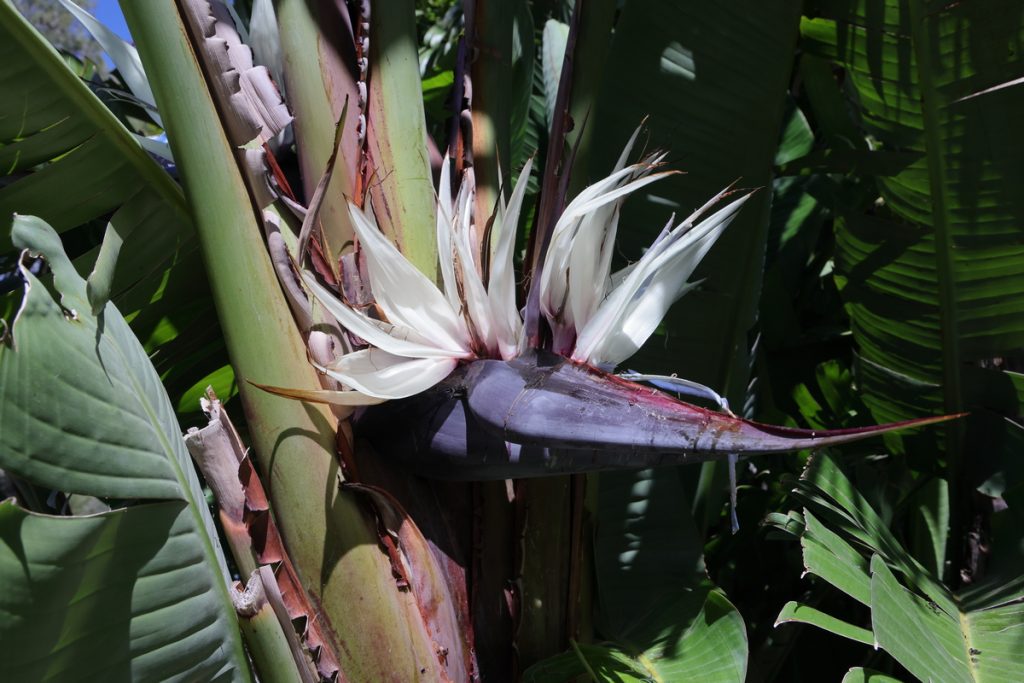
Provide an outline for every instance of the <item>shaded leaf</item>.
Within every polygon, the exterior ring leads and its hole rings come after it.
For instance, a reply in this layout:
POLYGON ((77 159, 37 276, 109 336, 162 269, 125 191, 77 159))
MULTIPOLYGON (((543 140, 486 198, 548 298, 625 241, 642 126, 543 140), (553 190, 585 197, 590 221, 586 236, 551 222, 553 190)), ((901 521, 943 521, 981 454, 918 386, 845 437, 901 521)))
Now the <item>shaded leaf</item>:
POLYGON ((850 669, 842 679, 842 683, 902 683, 899 679, 865 668, 858 667, 850 669))
MULTIPOLYGON (((1024 585, 1020 578, 1004 583, 997 579, 955 595, 912 558, 829 456, 816 455, 798 485, 797 494, 814 513, 806 512, 807 526, 802 539, 808 568, 870 607, 874 643, 892 655, 898 662, 920 680, 944 682, 1018 681, 1024 676, 1024 659, 1019 654, 1024 643, 1024 585), (808 548, 818 545, 833 557, 833 569, 821 571, 825 563, 808 557, 808 548), (862 582, 869 580, 869 595, 865 602, 862 582), (849 567, 845 574, 835 567, 845 562, 849 567), (863 562, 870 556, 869 577, 863 562), (850 557, 856 546, 856 557, 850 557)), ((828 615, 815 615, 819 623, 828 615)))
MULTIPOLYGON (((226 361, 197 243, 183 193, 166 172, 139 145, 135 136, 121 123, 9 3, 0 3, 0 79, 4 84, 4 97, 0 99, 0 210, 0 223, 5 223, 13 212, 41 216, 61 234, 107 216, 125 238, 114 270, 103 277, 110 278, 109 294, 151 354, 160 351, 158 359, 172 395, 178 392, 194 361, 222 367, 226 361), (176 334, 152 334, 159 324, 169 329, 190 326, 187 353, 173 344, 176 334)), ((83 254, 71 254, 80 273, 92 271, 100 249, 94 249, 83 254)), ((7 251, 11 246, 5 229, 0 232, 0 250, 7 251)))
POLYGON ((195 511, 181 500, 147 504, 86 517, 53 517, 26 512, 10 502, 0 503, 0 621, 0 637, 5 655, 0 661, 0 676, 11 681, 60 679, 66 681, 125 680, 249 680, 233 613, 217 570, 210 565, 202 547, 209 542, 195 524, 195 511))
POLYGON ((565 681, 587 674, 596 675, 599 681, 643 682, 656 681, 706 681, 714 683, 727 683, 743 681, 746 675, 746 635, 742 619, 733 606, 717 591, 708 592, 706 588, 693 591, 674 590, 648 615, 646 620, 624 636, 623 644, 610 646, 580 645, 575 649, 535 664, 523 674, 523 681, 565 681))
POLYGON ((0 467, 47 488, 122 499, 161 498, 169 501, 81 518, 52 518, 32 515, 7 504, 0 515, 4 543, 0 555, 5 590, 0 598, 0 637, 6 645, 14 638, 27 638, 0 665, 16 667, 15 680, 34 679, 49 672, 91 681, 107 672, 90 668, 103 662, 140 677, 181 678, 248 680, 248 672, 226 586, 227 570, 206 502, 180 436, 171 405, 145 353, 114 305, 108 302, 98 318, 92 315, 84 282, 64 252, 56 232, 38 218, 16 217, 13 244, 47 259, 59 299, 23 265, 20 272, 26 281, 25 299, 14 324, 12 344, 0 348, 0 467))

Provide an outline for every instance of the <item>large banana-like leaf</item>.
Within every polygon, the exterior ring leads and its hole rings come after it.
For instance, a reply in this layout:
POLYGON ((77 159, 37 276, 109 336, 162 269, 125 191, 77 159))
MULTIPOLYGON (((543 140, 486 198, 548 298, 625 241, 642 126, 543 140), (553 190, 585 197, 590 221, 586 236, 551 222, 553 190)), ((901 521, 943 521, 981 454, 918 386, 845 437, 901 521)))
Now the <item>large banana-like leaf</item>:
POLYGON ((804 505, 801 536, 805 569, 871 609, 869 625, 850 624, 800 605, 788 604, 778 620, 804 622, 883 649, 920 680, 955 683, 1008 682, 1024 679, 1024 659, 1019 655, 1024 641, 1024 583, 1018 578, 1007 583, 987 582, 954 595, 907 553, 863 495, 852 484, 830 456, 815 455, 794 491, 804 505))
MULTIPOLYGON (((635 260, 673 212, 686 216, 700 200, 741 177, 742 186, 767 186, 781 126, 800 8, 797 2, 759 6, 702 2, 632 3, 626 4, 617 25, 606 69, 606 83, 589 125, 595 125, 591 169, 608 168, 620 150, 623 134, 649 115, 650 147, 663 147, 677 156, 669 161, 689 174, 661 182, 625 206, 620 234, 624 253, 635 260)), ((694 276, 706 278, 700 288, 680 300, 666 318, 660 335, 631 362, 637 370, 674 372, 712 386, 741 406, 748 377, 748 332, 754 323, 767 232, 769 192, 754 195, 694 276)), ((657 604, 675 584, 695 585, 699 575, 691 571, 703 552, 699 533, 695 533, 678 472, 670 470, 600 475, 600 523, 628 534, 618 539, 602 534, 596 541, 599 604, 605 629, 615 638, 630 621, 616 616, 619 607, 657 604), (692 528, 689 534, 679 532, 679 525, 692 528), (690 573, 681 577, 687 563, 690 573)), ((714 645, 719 652, 736 654, 743 666, 721 669, 713 680, 743 680, 747 642, 741 629, 714 645)), ((668 625, 675 616, 653 611, 668 625)), ((726 611, 739 622, 739 616, 729 604, 726 611)), ((721 507, 710 504, 716 517, 721 507)))
MULTIPOLYGON (((647 146, 669 150, 671 166, 686 173, 643 189, 624 208, 620 239, 625 256, 635 260, 673 213, 687 215, 720 189, 735 181, 746 187, 768 187, 784 112, 800 5, 792 1, 768 9, 713 2, 628 3, 617 25, 602 95, 593 117, 597 126, 591 171, 609 168, 621 150, 625 135, 647 115, 650 134, 647 146)), ((770 192, 760 192, 754 195, 703 262, 693 279, 705 278, 701 286, 681 299, 666 317, 663 334, 634 361, 644 372, 671 371, 712 387, 739 405, 748 380, 748 333, 753 324, 762 272, 770 192)))
POLYGON ((1019 48, 1024 37, 1024 6, 1013 0, 980 4, 885 0, 820 3, 822 16, 803 21, 804 46, 808 52, 844 66, 847 86, 861 137, 869 139, 876 156, 902 154, 905 162, 877 177, 879 199, 866 214, 849 210, 837 223, 837 273, 863 363, 860 381, 875 417, 882 420, 924 412, 960 410, 965 400, 961 366, 964 362, 1001 357, 1024 344, 1024 248, 1021 244, 1024 208, 1019 189, 1024 183, 1024 139, 1018 122, 1024 114, 1024 88, 1010 88, 970 98, 972 94, 1024 74, 1019 48))
MULTIPOLYGON (((192 233, 183 194, 166 172, 146 153, 129 132, 64 62, 58 53, 22 17, 7 0, 0 4, 0 72, 6 93, 0 104, 0 168, 7 178, 0 192, 0 215, 8 216, 14 212, 41 216, 60 233, 119 210, 131 202, 133 222, 138 231, 134 243, 148 251, 136 255, 127 248, 120 264, 125 284, 131 285, 177 252, 178 245, 192 233)), ((11 246, 6 233, 0 245, 11 246)))
POLYGON ((53 273, 53 292, 25 266, 26 292, 8 345, 0 348, 0 468, 47 488, 106 497, 158 500, 90 517, 50 517, 31 514, 6 503, 0 511, 0 639, 5 645, 0 667, 5 680, 74 679, 248 680, 249 675, 228 591, 227 571, 206 502, 180 434, 173 409, 144 350, 112 302, 106 304, 98 316, 93 315, 85 283, 65 253, 56 232, 37 217, 16 217, 12 243, 30 254, 43 256, 53 273))
MULTIPOLYGON (((109 292, 151 354, 160 351, 161 372, 173 396, 181 395, 199 378, 223 365, 223 349, 194 234, 182 191, 164 169, 143 150, 136 138, 74 73, 55 50, 21 16, 8 0, 0 3, 0 80, 5 90, 0 102, 0 222, 7 221, 13 212, 40 216, 62 234, 97 219, 110 219, 124 239, 109 292)), ((74 255, 76 265, 83 274, 93 267, 98 249, 74 255)), ((0 235, 0 253, 10 250, 9 235, 0 235)), ((227 387, 217 386, 226 398, 227 387)))

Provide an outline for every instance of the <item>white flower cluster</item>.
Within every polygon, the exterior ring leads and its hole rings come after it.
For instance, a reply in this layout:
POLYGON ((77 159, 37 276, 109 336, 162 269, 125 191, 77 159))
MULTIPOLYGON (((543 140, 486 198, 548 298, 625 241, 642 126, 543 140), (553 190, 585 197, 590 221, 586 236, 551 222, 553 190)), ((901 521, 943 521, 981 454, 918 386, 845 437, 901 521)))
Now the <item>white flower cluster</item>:
MULTIPOLYGON (((318 301, 347 329, 370 344, 319 369, 354 390, 344 402, 353 405, 412 396, 443 380, 460 362, 483 358, 513 359, 523 351, 523 321, 516 305, 513 263, 514 236, 532 163, 522 169, 508 203, 500 198, 493 222, 486 284, 472 219, 474 184, 471 173, 464 175, 454 202, 450 193, 450 168, 446 159, 441 172, 437 211, 438 254, 443 290, 411 264, 379 230, 372 214, 349 205, 356 235, 365 253, 371 292, 388 321, 377 320, 347 305, 306 271, 302 277, 318 301)), ((725 190, 682 222, 668 225, 638 262, 612 274, 611 259, 621 206, 628 194, 671 173, 656 171, 664 155, 652 156, 628 167, 625 162, 636 138, 634 134, 610 176, 586 188, 567 206, 554 227, 540 277, 540 306, 553 335, 553 350, 576 361, 610 369, 634 354, 656 329, 671 304, 695 284, 687 280, 750 195, 746 194, 704 217, 727 194, 725 190)))

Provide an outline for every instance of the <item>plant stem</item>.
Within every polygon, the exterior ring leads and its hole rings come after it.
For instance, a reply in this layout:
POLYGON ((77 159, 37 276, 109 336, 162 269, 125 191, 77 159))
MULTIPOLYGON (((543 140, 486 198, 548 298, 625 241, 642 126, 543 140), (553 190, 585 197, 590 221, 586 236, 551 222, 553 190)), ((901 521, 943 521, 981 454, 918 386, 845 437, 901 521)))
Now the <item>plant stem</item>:
POLYGON ((440 676, 439 665, 410 594, 397 591, 387 559, 378 551, 376 534, 356 502, 338 491, 339 467, 335 458, 336 420, 328 409, 270 395, 249 385, 246 380, 304 389, 321 388, 264 248, 260 227, 236 161, 236 152, 228 143, 175 1, 125 0, 122 6, 146 68, 174 151, 199 235, 214 298, 239 385, 251 439, 286 545, 306 588, 323 608, 323 617, 339 640, 343 672, 354 680, 383 680, 398 675, 410 678, 425 669, 427 677, 440 676))

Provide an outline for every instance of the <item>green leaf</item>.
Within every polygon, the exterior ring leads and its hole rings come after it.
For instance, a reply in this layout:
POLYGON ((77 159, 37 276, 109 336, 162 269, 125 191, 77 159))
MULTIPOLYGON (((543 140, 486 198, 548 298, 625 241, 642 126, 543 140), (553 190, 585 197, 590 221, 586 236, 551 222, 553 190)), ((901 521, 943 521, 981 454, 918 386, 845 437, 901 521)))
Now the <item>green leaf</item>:
POLYGON ((744 681, 746 673, 746 636, 744 624, 738 612, 720 592, 703 589, 694 591, 675 591, 651 612, 648 619, 626 634, 622 643, 612 646, 581 645, 574 649, 538 663, 524 672, 523 681, 531 682, 572 680, 576 675, 595 674, 598 681, 644 682, 657 681, 706 681, 711 683, 744 681))
POLYGON ((623 641, 634 651, 644 645, 643 658, 648 668, 656 674, 655 680, 676 681, 740 682, 746 680, 747 664, 747 636, 743 620, 738 611, 721 592, 714 590, 708 592, 693 621, 688 620, 693 606, 697 604, 702 591, 677 591, 651 612, 648 617, 622 635, 623 641))
POLYGON ((783 608, 776 619, 775 626, 784 623, 802 623, 812 625, 852 640, 868 645, 874 645, 874 640, 871 631, 843 621, 809 606, 790 601, 783 608))
POLYGON ((633 659, 629 655, 614 647, 600 645, 580 644, 573 649, 534 664, 525 671, 522 678, 523 683, 546 683, 554 681, 571 681, 580 676, 588 675, 590 680, 596 680, 602 683, 642 683, 654 680, 643 668, 641 663, 633 659))
POLYGON ((17 216, 12 236, 16 246, 47 258, 61 302, 55 301, 43 283, 23 268, 29 287, 14 325, 12 348, 1 351, 0 375, 3 379, 0 407, 1 466, 42 485, 59 490, 109 497, 186 499, 191 465, 173 413, 149 359, 114 305, 109 302, 98 317, 93 317, 85 283, 66 256, 55 231, 39 218, 17 216), (42 383, 40 373, 50 381, 42 383))
MULTIPOLYGON (((5 223, 13 213, 40 216, 62 234, 98 219, 109 220, 123 240, 114 270, 110 259, 97 261, 99 248, 73 255, 78 271, 84 274, 95 268, 96 301, 102 303, 109 295, 126 318, 130 319, 139 337, 146 339, 156 320, 189 321, 196 324, 190 341, 205 347, 206 362, 224 366, 226 360, 196 240, 183 193, 167 173, 141 147, 133 135, 74 73, 56 51, 26 22, 7 0, 0 1, 0 78, 5 90, 0 102, 0 252, 11 248, 5 223), (182 314, 182 302, 192 302, 190 310, 182 314), (177 301, 169 293, 183 294, 177 301)), ((163 345, 173 337, 147 343, 149 353, 160 353, 161 362, 171 364, 180 357, 163 345)))
MULTIPOLYGON (((142 226, 137 244, 148 244, 147 256, 161 256, 155 263, 146 257, 128 264, 140 269, 125 277, 128 283, 175 255, 179 240, 192 233, 182 192, 162 168, 150 158, 121 123, 65 64, 58 54, 6 0, 0 4, 0 76, 6 91, 0 106, 0 174, 9 175, 28 171, 0 189, 0 216, 8 216, 13 212, 38 215, 62 232, 117 209, 133 199, 144 206, 130 215, 142 226)), ((10 246, 5 233, 0 244, 10 246)))
MULTIPOLYGON (((1024 578, 1001 583, 995 575, 989 582, 954 596, 936 577, 913 559, 830 457, 815 455, 800 481, 796 494, 808 506, 805 516, 807 523, 802 542, 808 569, 871 607, 873 642, 920 680, 958 682, 1019 681, 1024 677, 1024 657, 1020 657, 1020 644, 1024 638, 1024 578), (831 553, 831 564, 808 558, 808 548, 818 544, 831 553), (869 596, 863 600, 864 556, 870 556, 869 596), (844 563, 850 567, 844 574, 840 569, 844 563)), ((828 615, 818 614, 803 620, 850 637, 849 624, 836 625, 828 615)), ((795 612, 787 606, 782 615, 794 616, 795 612)), ((865 676, 850 680, 874 680, 865 676)))
POLYGON ((870 138, 873 152, 919 155, 917 159, 892 174, 874 176, 881 200, 863 208, 874 217, 852 210, 837 224, 837 274, 863 360, 873 366, 861 379, 867 402, 878 421, 958 409, 964 403, 961 365, 967 359, 998 357, 1024 344, 1024 302, 1016 294, 1024 288, 1024 252, 1018 240, 1024 205, 1014 188, 1024 183, 1024 139, 1014 122, 1024 114, 1024 89, 1008 89, 963 102, 961 97, 1024 74, 1021 60, 1011 58, 1024 36, 1019 3, 1009 0, 978 6, 960 3, 932 6, 920 0, 875 3, 820 2, 822 18, 803 21, 804 48, 842 65, 861 138, 870 138))
MULTIPOLYGON (((766 264, 761 297, 759 324, 765 347, 770 350, 807 343, 796 304, 806 297, 806 291, 816 286, 821 279, 821 264, 816 250, 827 209, 820 198, 822 182, 819 177, 776 177, 772 183, 772 200, 766 248, 766 264)), ((808 154, 814 143, 814 135, 804 113, 790 100, 775 160, 777 165, 808 154)), ((773 358, 769 369, 785 371, 784 364, 773 358)))
POLYGON ((870 669, 858 667, 850 669, 842 679, 842 683, 903 683, 898 679, 870 669))
POLYGON ((747 639, 742 617, 723 595, 711 590, 704 577, 703 546, 689 514, 682 482, 678 476, 664 476, 664 471, 645 470, 601 475, 598 491, 598 526, 595 541, 595 563, 601 632, 623 646, 624 650, 641 659, 644 669, 654 680, 689 680, 742 681, 747 667, 747 639))
POLYGON ((154 97, 137 51, 133 45, 122 38, 92 15, 70 0, 59 0, 66 10, 74 16, 93 36, 114 63, 120 76, 136 98, 143 104, 148 106, 147 112, 158 124, 162 124, 156 109, 154 97))
POLYGON ((119 222, 111 221, 107 226, 94 267, 88 278, 86 285, 87 294, 91 310, 94 315, 98 315, 105 307, 110 298, 117 259, 124 242, 135 225, 122 226, 119 222))
POLYGON ((915 532, 913 538, 915 542, 914 554, 933 575, 941 576, 944 570, 949 521, 949 492, 946 480, 936 477, 928 480, 915 494, 910 503, 910 509, 915 532))
POLYGON ((656 470, 647 469, 634 472, 601 473, 598 491, 597 516, 600 521, 595 538, 595 566, 600 614, 604 633, 612 637, 639 621, 674 591, 699 585, 704 575, 703 544, 687 511, 685 491, 678 476, 664 476, 656 470))
MULTIPOLYGON (((529 156, 535 153, 539 144, 540 133, 530 115, 535 101, 534 88, 535 69, 540 67, 535 59, 534 26, 529 4, 523 0, 517 3, 513 18, 512 37, 510 99, 510 114, 509 118, 511 167, 514 173, 518 172, 529 156)), ((542 167, 541 163, 535 166, 542 167)))
MULTIPOLYGON (((956 611, 950 592, 917 561, 911 556, 863 495, 855 487, 838 466, 834 458, 824 453, 818 453, 811 459, 794 492, 797 499, 803 501, 812 515, 820 518, 823 523, 818 532, 823 535, 830 531, 842 538, 845 542, 879 554, 915 586, 948 611, 956 611)), ((847 550, 841 556, 852 562, 847 550)), ((829 549, 838 547, 834 542, 829 549)))
POLYGON ((43 255, 53 272, 52 290, 22 265, 21 272, 27 283, 24 302, 15 321, 11 346, 0 347, 0 467, 36 484, 63 491, 127 499, 152 498, 168 500, 85 518, 54 518, 32 515, 8 505, 0 514, 0 577, 6 589, 0 596, 0 640, 25 639, 17 657, 6 656, 2 665, 20 667, 17 680, 36 679, 36 674, 89 679, 101 661, 137 676, 168 677, 245 680, 249 677, 226 584, 227 573, 214 526, 176 423, 173 409, 148 358, 115 306, 108 302, 98 317, 92 314, 85 283, 66 256, 57 233, 38 217, 16 217, 12 241, 27 253, 43 255))
POLYGON ((160 680, 248 680, 233 614, 227 611, 220 578, 203 551, 205 540, 187 503, 176 501, 142 505, 86 517, 54 517, 30 513, 8 501, 0 504, 0 627, 4 656, 0 661, 0 678, 10 681, 49 680, 75 681, 160 680))
POLYGON ((805 526, 801 539, 804 565, 807 571, 825 580, 859 602, 866 605, 870 604, 870 578, 867 561, 848 543, 821 523, 811 512, 807 511, 804 516, 805 526))
POLYGON ((919 597, 899 584, 883 560, 875 554, 871 560, 872 584, 872 624, 878 644, 889 652, 920 680, 947 681, 974 681, 966 657, 966 644, 956 616, 945 613, 938 606, 919 597))

